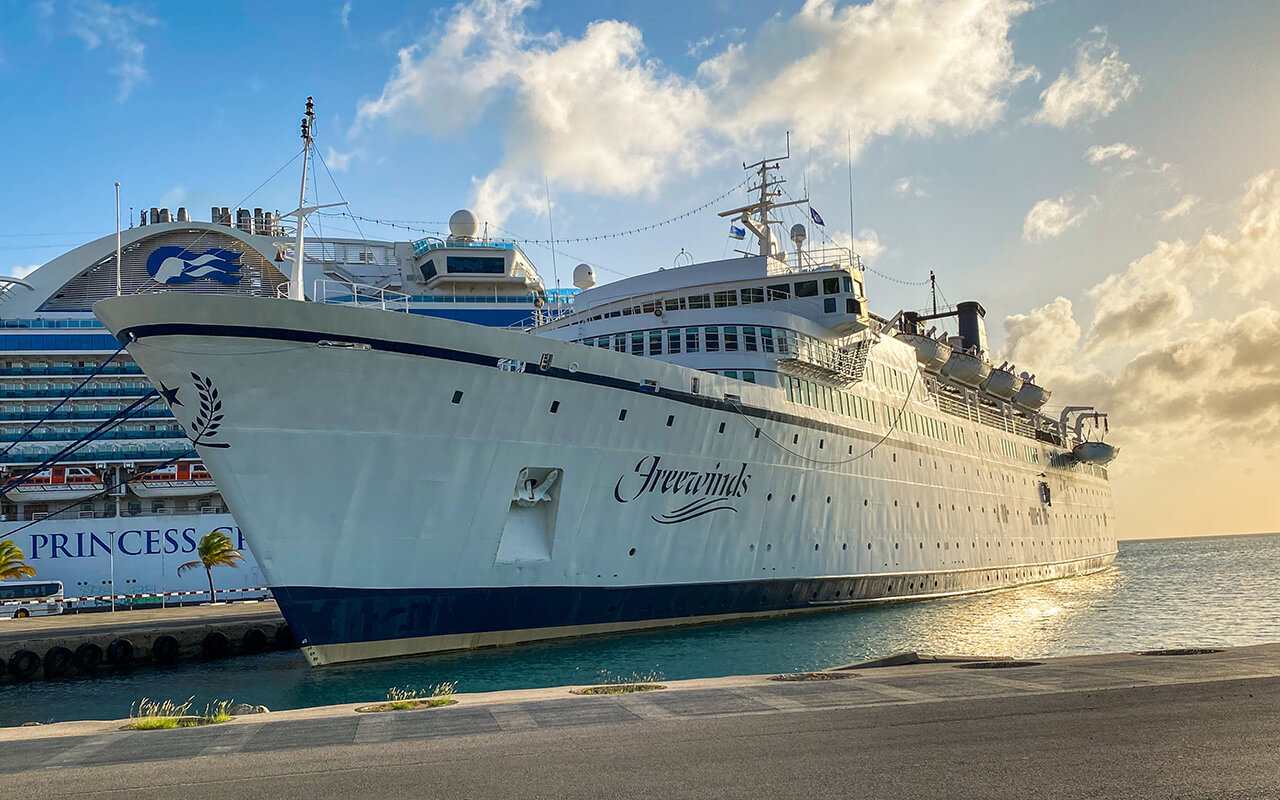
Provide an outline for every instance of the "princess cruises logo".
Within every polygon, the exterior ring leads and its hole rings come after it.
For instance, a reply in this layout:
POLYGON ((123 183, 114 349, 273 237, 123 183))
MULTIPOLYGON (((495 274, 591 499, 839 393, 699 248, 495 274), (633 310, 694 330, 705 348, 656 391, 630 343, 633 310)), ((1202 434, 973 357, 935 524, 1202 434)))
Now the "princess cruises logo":
POLYGON ((239 283, 243 276, 238 274, 243 265, 238 263, 242 253, 221 248, 210 248, 199 254, 180 246, 157 247, 148 257, 146 264, 147 271, 157 282, 167 285, 181 285, 207 278, 229 286, 239 283))
POLYGON ((676 506, 659 515, 651 515, 651 519, 661 524, 677 524, 720 511, 738 512, 732 501, 745 496, 751 475, 746 472, 747 465, 742 463, 739 472, 721 472, 721 464, 717 463, 711 471, 669 469, 660 466, 660 456, 651 455, 643 458, 637 463, 633 474, 623 475, 617 482, 614 492, 615 500, 622 504, 633 502, 648 494, 669 495, 676 506))

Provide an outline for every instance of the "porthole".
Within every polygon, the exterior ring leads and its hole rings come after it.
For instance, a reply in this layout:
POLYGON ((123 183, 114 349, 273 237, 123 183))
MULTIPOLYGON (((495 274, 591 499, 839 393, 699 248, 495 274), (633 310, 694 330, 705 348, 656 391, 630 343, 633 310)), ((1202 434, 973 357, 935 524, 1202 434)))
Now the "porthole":
POLYGON ((867 544, 867 549, 870 550, 872 549, 872 544, 870 543, 867 544))
POLYGON ((868 506, 869 502, 869 500, 868 499, 864 499, 864 507, 868 506))
POLYGON ((772 495, 770 492, 766 497, 766 501, 771 501, 772 499, 772 495))
POLYGON ((793 435, 793 444, 798 444, 798 434, 794 434, 796 435, 793 435))
POLYGON ((750 544, 749 547, 749 552, 754 552, 755 546, 754 544, 750 544))
POLYGON ((666 427, 672 427, 674 420, 674 415, 669 415, 666 422, 666 427))
POLYGON ((628 555, 630 556, 634 556, 636 552, 636 548, 631 548, 629 551, 628 555))
POLYGON ((826 501, 827 504, 830 504, 832 500, 831 496, 827 496, 826 501))
POLYGON ((627 413, 627 409, 624 408, 620 410, 618 421, 624 421, 626 417, 627 413))
POLYGON ((899 503, 896 499, 894 502, 894 507, 898 507, 899 503))
POLYGON ((821 438, 820 437, 819 444, 819 449, 823 449, 824 447, 825 439, 821 438))
POLYGON ((456 405, 460 403, 464 393, 460 390, 454 392, 452 396, 451 403, 456 405))
POLYGON ((718 433, 723 434, 725 430, 725 422, 720 422, 719 425, 718 429, 718 433))
POLYGON ((553 401, 550 407, 550 413, 554 414, 557 413, 560 406, 560 401, 556 400, 557 401, 553 401))
POLYGON ((791 498, 791 502, 795 502, 796 498, 796 494, 792 494, 790 500, 791 498))
POLYGON ((919 545, 920 549, 923 549, 923 543, 922 541, 919 545))
POLYGON ((847 543, 842 543, 842 551, 847 550, 847 543))
POLYGON ((767 544, 766 547, 766 552, 772 551, 771 550, 771 544, 767 544))
POLYGON ((819 544, 815 542, 814 549, 815 552, 819 550, 819 544))

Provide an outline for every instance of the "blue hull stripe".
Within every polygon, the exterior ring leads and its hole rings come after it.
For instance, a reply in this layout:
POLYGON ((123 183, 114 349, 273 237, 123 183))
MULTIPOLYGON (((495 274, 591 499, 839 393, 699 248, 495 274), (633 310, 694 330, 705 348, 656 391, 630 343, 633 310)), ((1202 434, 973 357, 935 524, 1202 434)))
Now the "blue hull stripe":
POLYGON ((632 622, 804 610, 847 603, 905 600, 936 595, 982 591, 1085 573, 1104 567, 1114 557, 1109 554, 1060 564, 942 573, 623 587, 494 587, 427 589, 365 589, 287 586, 273 588, 273 594, 300 642, 312 646, 380 641, 406 638, 632 622))

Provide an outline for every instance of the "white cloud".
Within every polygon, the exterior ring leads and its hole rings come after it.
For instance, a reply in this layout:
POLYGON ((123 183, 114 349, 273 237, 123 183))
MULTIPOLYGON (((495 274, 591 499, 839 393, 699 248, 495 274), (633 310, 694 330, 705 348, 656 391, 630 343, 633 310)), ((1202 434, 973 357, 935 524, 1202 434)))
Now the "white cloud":
POLYGON ((42 266, 42 264, 32 264, 34 265, 17 266, 11 267, 7 274, 8 276, 20 279, 24 279, 42 266))
POLYGON ((1112 159, 1127 161, 1140 155, 1137 149, 1123 142, 1119 142, 1109 145, 1098 145, 1092 146, 1086 151, 1085 156, 1086 161, 1091 164, 1097 164, 1112 159))
POLYGON ((333 171, 338 172, 346 171, 351 165, 354 159, 363 156, 363 150, 357 149, 347 152, 341 152, 336 150, 332 147, 327 147, 323 162, 333 171))
POLYGON ((686 54, 691 57, 699 57, 709 48, 721 41, 741 39, 748 31, 744 28, 730 28, 723 31, 703 37, 694 42, 688 42, 686 54))
MULTIPOLYGON (((885 252, 887 248, 879 239, 876 231, 871 229, 863 229, 856 240, 852 240, 852 249, 865 261, 873 261, 885 252)), ((846 233, 842 231, 830 235, 836 246, 848 249, 851 245, 851 237, 846 233)))
POLYGON ((1169 221, 1173 219, 1187 215, 1200 200, 1199 196, 1192 194, 1186 194, 1173 206, 1158 213, 1161 221, 1169 221))
POLYGON ((81 39, 89 51, 104 45, 114 49, 120 62, 109 71, 120 78, 119 101, 126 100, 137 85, 149 77, 144 65, 145 47, 138 35, 139 29, 156 25, 157 21, 134 6, 125 4, 113 5, 103 0, 76 0, 70 6, 69 28, 72 34, 81 39))
POLYGON ((349 28, 350 20, 350 15, 352 11, 352 2, 348 1, 344 2, 339 11, 339 17, 341 26, 345 29, 349 28))
POLYGON ((1068 194, 1055 199, 1043 199, 1034 204, 1025 217, 1023 228, 1023 239, 1028 242, 1040 242, 1060 235, 1080 224, 1092 208, 1087 205, 1080 207, 1076 206, 1074 198, 1068 194))
POLYGON ((1031 73, 1016 64, 1008 37, 1013 20, 1030 6, 1022 0, 880 0, 840 8, 830 0, 809 0, 796 15, 768 20, 750 42, 732 44, 700 64, 693 78, 675 74, 648 55, 640 30, 624 21, 598 20, 577 37, 530 31, 524 17, 533 0, 473 0, 457 5, 440 28, 399 53, 398 63, 378 97, 360 103, 354 133, 380 120, 398 129, 457 135, 480 122, 499 98, 503 99, 506 151, 501 167, 476 183, 476 206, 499 220, 521 196, 532 195, 545 175, 561 189, 602 194, 653 192, 670 175, 692 173, 729 153, 782 139, 783 130, 801 130, 813 149, 844 152, 847 134, 859 149, 872 137, 904 132, 926 135, 943 126, 967 131, 991 124, 1003 114, 1007 92, 1031 73))
POLYGON ((1033 117, 1035 121, 1063 129, 1075 121, 1091 122, 1109 115, 1122 102, 1128 99, 1140 87, 1140 79, 1132 70, 1131 65, 1120 59, 1118 49, 1107 41, 1105 29, 1094 28, 1095 39, 1077 44, 1076 59, 1073 69, 1063 71, 1059 76, 1041 95, 1042 106, 1033 117))
POLYGON ((929 193, 918 185, 916 179, 910 176, 905 176, 894 183, 894 192, 900 197, 905 197, 909 194, 916 197, 929 197, 929 193))

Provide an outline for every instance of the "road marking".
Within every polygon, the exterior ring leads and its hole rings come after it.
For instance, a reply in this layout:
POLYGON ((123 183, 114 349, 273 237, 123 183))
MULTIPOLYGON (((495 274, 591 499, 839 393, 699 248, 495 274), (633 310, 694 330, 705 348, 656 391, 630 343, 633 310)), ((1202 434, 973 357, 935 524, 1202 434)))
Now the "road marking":
POLYGON ((494 708, 490 709, 491 714, 504 732, 536 730, 537 724, 529 713, 518 707, 506 707, 504 708, 494 708))
POLYGON ((756 687, 734 687, 731 691, 745 698, 778 711, 792 711, 806 709, 805 705, 793 699, 773 695, 762 691, 756 687))
POLYGON ((641 696, 634 694, 616 696, 615 700, 627 710, 644 720, 668 720, 675 719, 677 715, 668 710, 653 703, 641 696))
POLYGON ((262 722, 254 722, 231 726, 219 732, 219 736, 196 755, 201 756, 207 756, 240 752, 247 742, 266 724, 262 722))
POLYGON ((45 769, 56 768, 76 764, 114 744, 133 736, 135 732, 124 732, 93 737, 69 748, 46 762, 45 769))
POLYGON ((365 712, 359 719, 352 743, 358 745, 386 742, 392 739, 394 720, 390 712, 365 712))

